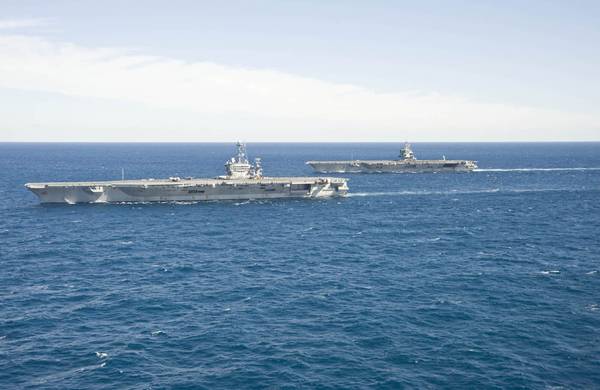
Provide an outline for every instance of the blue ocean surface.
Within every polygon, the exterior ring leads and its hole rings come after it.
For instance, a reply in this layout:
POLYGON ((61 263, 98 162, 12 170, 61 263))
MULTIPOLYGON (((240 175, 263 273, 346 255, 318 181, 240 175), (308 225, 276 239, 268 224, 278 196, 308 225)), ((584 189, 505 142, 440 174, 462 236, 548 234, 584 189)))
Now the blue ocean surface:
MULTIPOLYGON (((182 176, 211 177, 224 173, 223 163, 236 152, 231 144, 5 144, 0 144, 0 388, 147 389, 173 388, 216 389, 259 388, 596 388, 600 387, 600 143, 417 143, 412 146, 418 158, 456 158, 477 160, 481 170, 467 174, 347 174, 351 193, 347 198, 189 203, 86 205, 43 205, 22 186, 27 182, 103 179, 119 179, 123 167, 127 178, 182 176)), ((306 159, 395 158, 402 144, 258 144, 248 144, 249 157, 262 157, 266 175, 313 175, 306 159)))

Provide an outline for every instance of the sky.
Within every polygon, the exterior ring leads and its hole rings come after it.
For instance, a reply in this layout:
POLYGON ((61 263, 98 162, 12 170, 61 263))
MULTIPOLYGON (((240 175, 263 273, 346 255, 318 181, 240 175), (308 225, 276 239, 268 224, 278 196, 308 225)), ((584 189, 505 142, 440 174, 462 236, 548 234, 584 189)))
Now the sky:
POLYGON ((600 141, 600 1, 486 1, 350 1, 134 1, 60 1, 0 0, 0 141, 182 142, 195 141, 361 141, 600 141))

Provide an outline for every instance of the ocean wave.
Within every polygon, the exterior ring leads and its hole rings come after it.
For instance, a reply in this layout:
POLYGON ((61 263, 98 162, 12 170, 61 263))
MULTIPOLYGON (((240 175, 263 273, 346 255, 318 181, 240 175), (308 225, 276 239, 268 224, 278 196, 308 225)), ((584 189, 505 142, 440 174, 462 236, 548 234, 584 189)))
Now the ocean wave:
POLYGON ((108 358, 108 354, 104 352, 100 352, 96 351, 95 353, 98 358, 103 359, 108 358))
POLYGON ((545 275, 558 274, 561 272, 558 270, 547 270, 545 271, 540 271, 540 274, 545 275))

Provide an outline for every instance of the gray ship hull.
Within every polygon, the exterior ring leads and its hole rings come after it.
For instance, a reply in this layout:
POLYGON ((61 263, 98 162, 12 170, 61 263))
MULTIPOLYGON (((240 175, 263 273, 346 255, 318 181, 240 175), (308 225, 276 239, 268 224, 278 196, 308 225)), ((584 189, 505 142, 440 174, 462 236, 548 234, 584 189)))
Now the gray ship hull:
POLYGON ((309 177, 303 178, 272 178, 265 177, 254 179, 249 178, 237 179, 211 179, 145 180, 102 181, 92 182, 73 182, 29 183, 24 186, 39 197, 41 203, 100 203, 145 202, 195 201, 264 199, 285 198, 319 198, 337 196, 345 196, 348 190, 346 179, 309 177))
POLYGON ((310 165, 316 172, 323 173, 448 173, 469 172, 478 167, 474 161, 466 160, 349 160, 347 161, 308 161, 306 164, 310 165))

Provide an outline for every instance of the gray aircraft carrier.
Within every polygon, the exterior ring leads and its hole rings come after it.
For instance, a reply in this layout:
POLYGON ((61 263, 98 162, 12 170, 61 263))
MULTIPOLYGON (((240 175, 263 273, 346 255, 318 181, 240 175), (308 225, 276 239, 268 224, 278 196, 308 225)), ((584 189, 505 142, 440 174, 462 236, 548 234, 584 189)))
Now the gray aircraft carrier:
POLYGON ((398 173, 447 172, 468 172, 477 168, 476 162, 471 160, 446 160, 445 157, 440 160, 417 160, 410 146, 410 144, 406 143, 400 154, 400 159, 396 160, 349 160, 327 161, 307 161, 306 164, 310 165, 316 172, 325 173, 398 173))
POLYGON ((42 203, 85 203, 191 201, 260 199, 287 198, 315 198, 337 196, 345 196, 348 190, 347 179, 327 177, 263 177, 262 172, 261 161, 257 158, 254 165, 250 164, 246 156, 245 145, 238 142, 238 154, 225 164, 227 175, 214 178, 189 178, 171 177, 167 179, 153 179, 102 181, 69 182, 27 183, 25 187, 37 195, 42 203))

